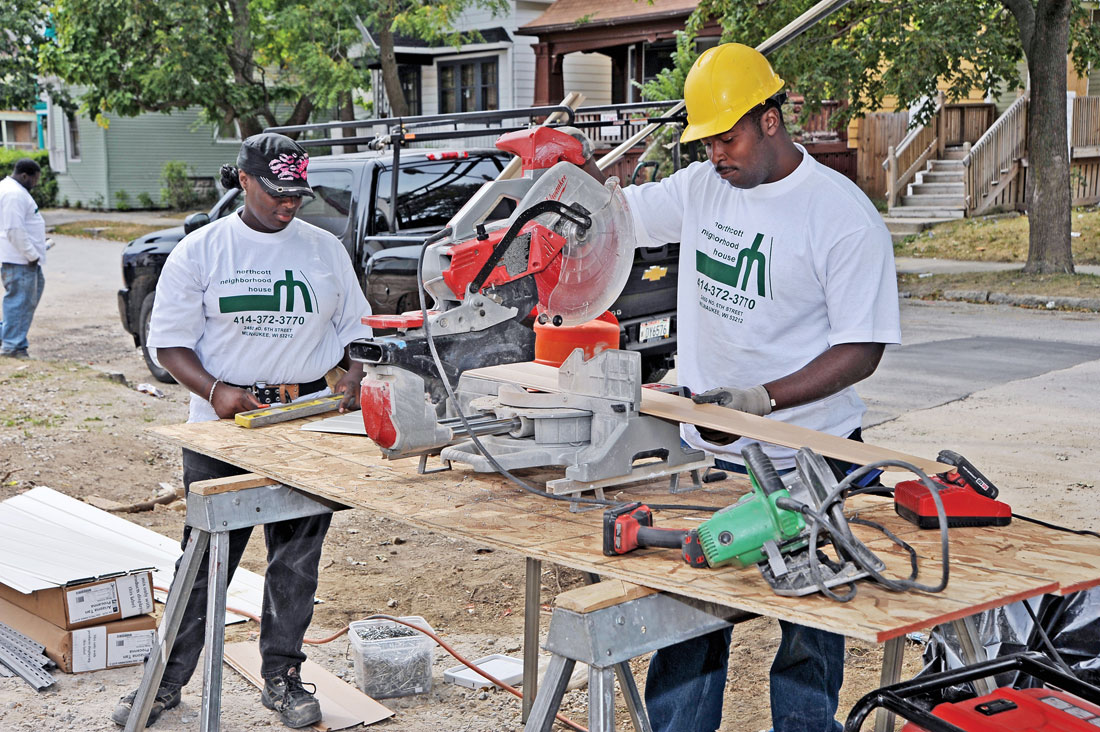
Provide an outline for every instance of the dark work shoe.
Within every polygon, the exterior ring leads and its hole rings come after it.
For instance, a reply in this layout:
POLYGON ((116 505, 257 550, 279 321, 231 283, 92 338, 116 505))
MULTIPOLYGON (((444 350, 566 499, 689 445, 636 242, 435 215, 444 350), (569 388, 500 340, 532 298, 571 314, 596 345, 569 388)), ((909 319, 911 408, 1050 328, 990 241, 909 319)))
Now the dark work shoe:
MULTIPOLYGON (((152 726, 164 711, 179 706, 181 699, 181 691, 180 687, 161 686, 157 692, 145 726, 152 726)), ((137 690, 135 690, 121 698, 111 716, 112 721, 121 726, 125 726, 134 705, 137 690)))
POLYGON ((316 685, 308 684, 312 688, 307 691, 299 675, 298 669, 292 667, 279 676, 266 679, 261 699, 264 706, 280 713, 280 719, 287 726, 294 729, 310 726, 322 720, 321 706, 315 697, 316 685))

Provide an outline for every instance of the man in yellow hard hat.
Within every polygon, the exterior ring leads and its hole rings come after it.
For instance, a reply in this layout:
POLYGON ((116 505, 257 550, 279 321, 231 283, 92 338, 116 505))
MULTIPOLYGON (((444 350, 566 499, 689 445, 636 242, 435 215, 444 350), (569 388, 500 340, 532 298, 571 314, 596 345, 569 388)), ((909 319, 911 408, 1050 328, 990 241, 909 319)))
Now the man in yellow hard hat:
MULTIPOLYGON (((640 246, 680 242, 677 321, 679 383, 690 388, 698 402, 709 402, 836 435, 859 439, 864 406, 851 386, 874 372, 886 344, 900 342, 899 314, 891 239, 875 207, 849 179, 819 164, 788 136, 781 112, 783 81, 758 51, 732 42, 707 50, 694 64, 684 84, 688 123, 681 141, 703 141, 709 161, 694 163, 659 182, 625 188, 640 246)), ((775 732, 840 732, 834 717, 843 676, 844 637, 781 621, 782 639, 771 670, 772 721, 775 732)), ((651 660, 646 688, 647 709, 657 732, 713 732, 720 724, 731 634, 727 629, 661 650, 651 660)), ((722 469, 744 472, 741 451, 751 440, 684 424, 681 435, 688 445, 711 452, 722 469)), ((762 446, 781 472, 792 468, 794 450, 768 444, 762 446)), ((840 476, 852 466, 836 464, 840 476)))

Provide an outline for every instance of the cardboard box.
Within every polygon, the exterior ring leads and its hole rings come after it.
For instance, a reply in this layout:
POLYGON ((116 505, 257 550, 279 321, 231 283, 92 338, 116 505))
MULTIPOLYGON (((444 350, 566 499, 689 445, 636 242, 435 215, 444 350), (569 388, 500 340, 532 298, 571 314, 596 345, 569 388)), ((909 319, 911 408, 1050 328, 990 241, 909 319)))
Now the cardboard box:
POLYGON ((45 646, 45 654, 66 673, 77 673, 121 666, 141 664, 154 646, 157 623, 152 615, 141 615, 127 619, 79 629, 64 629, 6 601, 0 599, 0 621, 45 646))
POLYGON ((63 629, 72 629, 107 623, 149 613, 153 611, 153 590, 151 572, 145 571, 110 579, 39 590, 28 595, 0 582, 0 598, 29 612, 63 629))

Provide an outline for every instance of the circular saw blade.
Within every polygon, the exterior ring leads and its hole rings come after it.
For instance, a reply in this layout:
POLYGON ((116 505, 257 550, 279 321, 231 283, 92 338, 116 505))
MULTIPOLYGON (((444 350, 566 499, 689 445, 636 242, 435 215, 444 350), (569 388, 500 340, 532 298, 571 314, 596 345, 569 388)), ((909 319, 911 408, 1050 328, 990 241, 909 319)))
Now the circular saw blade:
POLYGON ((567 234, 568 244, 563 248, 561 271, 557 284, 551 292, 543 311, 555 324, 570 326, 587 322, 599 316, 611 306, 618 297, 626 283, 633 265, 635 242, 633 220, 617 179, 612 177, 604 184, 611 195, 606 205, 591 214, 592 224, 581 236, 567 234))

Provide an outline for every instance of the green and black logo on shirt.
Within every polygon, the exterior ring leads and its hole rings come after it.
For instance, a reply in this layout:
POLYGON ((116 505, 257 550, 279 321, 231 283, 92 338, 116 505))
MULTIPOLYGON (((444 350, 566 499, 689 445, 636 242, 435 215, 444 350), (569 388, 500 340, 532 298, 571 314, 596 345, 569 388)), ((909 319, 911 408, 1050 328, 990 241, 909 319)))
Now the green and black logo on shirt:
POLYGON ((765 297, 769 289, 767 259, 765 253, 759 250, 765 236, 759 232, 750 247, 742 249, 734 255, 728 255, 715 249, 715 254, 730 261, 721 261, 697 250, 696 255, 697 271, 702 275, 733 288, 754 296, 765 297))
POLYGON ((294 312, 297 301, 296 297, 300 294, 305 312, 314 313, 313 303, 307 282, 295 279, 293 270, 285 270, 285 279, 274 282, 271 294, 253 294, 219 297, 219 306, 222 313, 232 313, 250 311, 281 312, 294 312))

